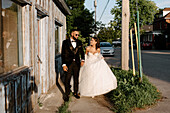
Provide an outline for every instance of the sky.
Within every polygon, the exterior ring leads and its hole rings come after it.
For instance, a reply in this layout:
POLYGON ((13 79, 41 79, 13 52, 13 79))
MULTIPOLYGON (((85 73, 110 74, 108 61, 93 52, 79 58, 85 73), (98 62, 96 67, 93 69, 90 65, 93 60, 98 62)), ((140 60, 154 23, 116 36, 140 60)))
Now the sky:
MULTIPOLYGON (((112 16, 110 12, 111 10, 115 5, 116 1, 117 0, 110 0, 106 9, 100 21, 102 21, 102 23, 106 24, 107 27, 107 24, 111 21, 109 20, 113 20, 113 14, 112 16)), ((108 0, 97 0, 97 6, 96 10, 97 18, 96 16, 97 20, 98 22, 104 9, 106 5, 108 0)), ((157 7, 161 8, 170 7, 170 0, 151 0, 155 2, 157 7)), ((91 11, 94 11, 94 0, 85 0, 85 7, 91 11)))

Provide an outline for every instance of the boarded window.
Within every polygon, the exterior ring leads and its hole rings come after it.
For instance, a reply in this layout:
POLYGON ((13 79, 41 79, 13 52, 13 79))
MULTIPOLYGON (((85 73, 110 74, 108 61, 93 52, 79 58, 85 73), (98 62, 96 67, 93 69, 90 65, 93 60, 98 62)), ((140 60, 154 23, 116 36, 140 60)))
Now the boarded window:
POLYGON ((0 33, 1 31, 0 40, 0 73, 7 72, 11 71, 16 68, 23 65, 23 57, 22 32, 21 33, 22 25, 21 6, 18 5, 10 0, 0 0, 1 2, 0 7, 1 11, 1 16, 0 20, 1 22, 0 27, 1 25, 0 33))

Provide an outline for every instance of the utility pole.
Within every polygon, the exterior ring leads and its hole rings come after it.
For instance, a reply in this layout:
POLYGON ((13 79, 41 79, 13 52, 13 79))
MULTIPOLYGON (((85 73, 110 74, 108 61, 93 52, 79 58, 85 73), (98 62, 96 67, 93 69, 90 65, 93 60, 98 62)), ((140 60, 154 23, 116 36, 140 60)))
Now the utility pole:
POLYGON ((129 9, 129 0, 122 0, 122 39, 121 54, 121 66, 122 70, 129 70, 129 19, 130 17, 129 14, 130 16, 129 12, 130 14, 129 9))
POLYGON ((94 1, 95 13, 95 37, 96 35, 96 10, 97 4, 97 0, 94 1))

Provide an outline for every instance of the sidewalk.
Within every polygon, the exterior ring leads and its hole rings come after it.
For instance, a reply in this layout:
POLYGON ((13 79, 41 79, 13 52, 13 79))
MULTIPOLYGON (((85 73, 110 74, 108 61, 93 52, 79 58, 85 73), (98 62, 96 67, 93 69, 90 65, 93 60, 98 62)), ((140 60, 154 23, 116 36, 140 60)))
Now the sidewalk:
MULTIPOLYGON (((71 102, 70 102, 68 110, 72 111, 70 112, 73 113, 114 113, 110 110, 111 106, 102 94, 101 96, 97 96, 93 98, 87 97, 82 97, 79 99, 74 98, 76 97, 71 97, 71 102)), ((59 88, 56 86, 55 86, 48 92, 49 93, 42 96, 41 97, 40 102, 42 103, 42 107, 41 108, 38 104, 35 108, 34 111, 34 113, 57 113, 58 109, 64 102, 62 98, 61 88, 59 91, 59 88)), ((59 84, 60 84, 62 89, 64 89, 64 87, 60 80, 59 84)))
MULTIPOLYGON (((73 97, 71 97, 71 102, 70 102, 68 110, 72 111, 70 112, 73 113, 114 113, 110 110, 111 108, 111 104, 107 101, 103 95, 99 96, 97 96, 93 98, 87 97, 82 97, 79 99, 77 99, 73 97)), ((145 110, 140 110, 133 112, 136 113, 170 113, 170 83, 155 78, 149 77, 149 80, 161 91, 164 98, 163 97, 162 101, 159 101, 157 105, 153 106, 152 107, 145 110)), ((45 95, 41 101, 43 103, 41 108, 37 104, 37 106, 34 111, 34 113, 57 113, 58 109, 64 102, 62 98, 61 88, 60 90, 59 89, 57 86, 54 86, 49 92, 49 93, 45 95)), ((63 90, 64 88, 64 87, 60 81, 60 84, 63 90)))
POLYGON ((162 80, 151 77, 148 77, 151 83, 153 83, 160 91, 161 92, 162 92, 163 99, 162 100, 158 102, 158 104, 152 107, 145 110, 139 110, 133 113, 170 113, 170 83, 162 80))
POLYGON ((81 97, 80 99, 76 99, 73 97, 68 109, 69 111, 70 109, 71 113, 112 113, 114 112, 110 110, 111 108, 111 106, 108 101, 107 102, 105 98, 102 94, 101 96, 97 96, 93 98, 89 97, 81 97))
MULTIPOLYGON (((46 94, 42 95, 40 101, 42 103, 42 107, 37 104, 35 108, 34 109, 33 113, 57 113, 58 109, 64 102, 62 98, 62 94, 58 87, 56 85, 52 87, 50 91, 46 94)), ((62 89, 64 89, 64 87, 61 82, 60 80, 59 83, 60 84, 62 89)))

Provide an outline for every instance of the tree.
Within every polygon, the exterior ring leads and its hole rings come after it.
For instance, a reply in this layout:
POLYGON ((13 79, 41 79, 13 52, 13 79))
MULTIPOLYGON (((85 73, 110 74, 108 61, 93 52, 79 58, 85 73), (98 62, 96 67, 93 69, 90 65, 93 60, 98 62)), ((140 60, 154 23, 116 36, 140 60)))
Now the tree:
MULTIPOLYGON (((138 21, 137 20, 137 9, 138 7, 139 15, 140 27, 144 26, 142 25, 152 24, 154 19, 154 15, 158 12, 158 8, 154 2, 150 0, 131 0, 129 1, 130 9, 130 27, 133 27, 134 26, 134 22, 138 21)), ((121 20, 122 4, 122 0, 117 0, 116 2, 116 6, 111 10, 111 14, 114 15, 114 20, 111 22, 110 23, 111 27, 112 25, 116 31, 122 31, 121 30, 121 20)), ((118 34, 120 38, 120 36, 122 34, 118 34)), ((118 32, 114 32, 116 33, 118 32)))
POLYGON ((111 43, 112 41, 113 40, 117 38, 117 37, 114 36, 115 33, 116 35, 115 30, 114 31, 112 27, 103 27, 105 28, 101 28, 98 34, 98 39, 99 37, 100 41, 106 41, 111 43))
POLYGON ((70 30, 73 29, 77 28, 78 29, 81 31, 82 38, 83 36, 84 38, 89 36, 90 34, 94 32, 95 25, 93 17, 94 13, 95 12, 90 12, 89 10, 85 8, 84 4, 85 0, 78 0, 80 1, 74 0, 67 0, 67 4, 70 9, 71 13, 71 15, 68 15, 67 18, 67 33, 70 34, 70 30))

